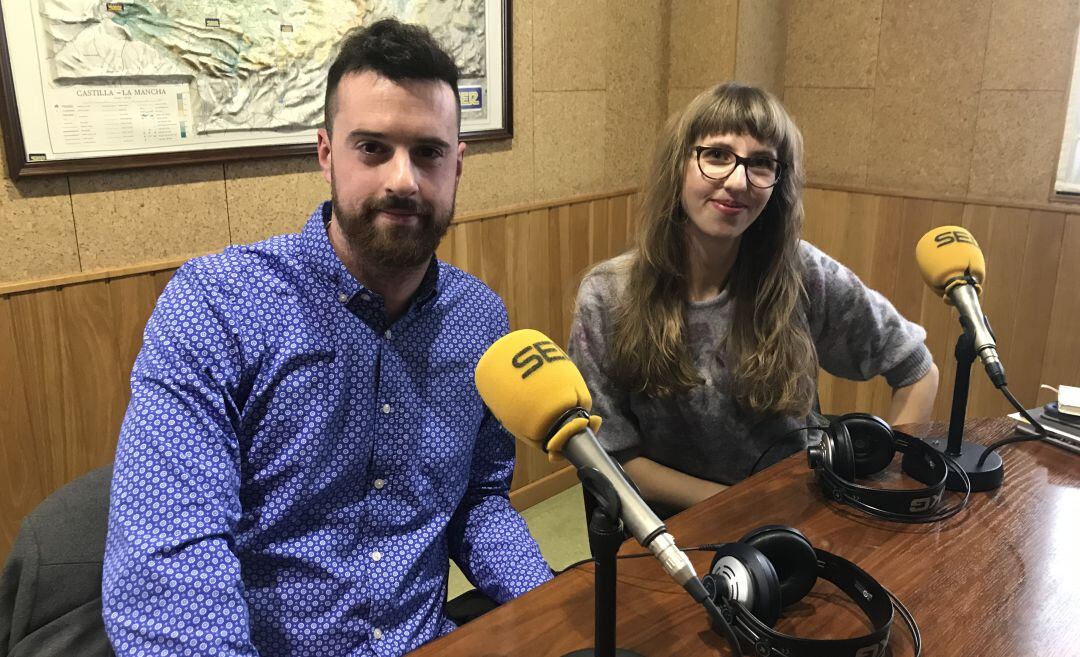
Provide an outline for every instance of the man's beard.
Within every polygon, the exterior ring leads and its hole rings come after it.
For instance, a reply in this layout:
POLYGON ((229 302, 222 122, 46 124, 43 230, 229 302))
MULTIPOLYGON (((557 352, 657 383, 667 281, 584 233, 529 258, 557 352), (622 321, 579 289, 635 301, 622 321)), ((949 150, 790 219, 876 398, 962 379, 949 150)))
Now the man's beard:
POLYGON ((364 262, 382 270, 396 271, 415 268, 425 264, 430 260, 442 238, 446 233, 454 213, 454 205, 445 213, 438 216, 432 204, 426 201, 389 195, 379 198, 369 198, 364 200, 359 209, 349 211, 339 203, 336 187, 332 181, 331 194, 334 214, 351 246, 364 262), (379 211, 397 211, 416 215, 418 221, 413 225, 392 224, 380 227, 374 223, 379 211))

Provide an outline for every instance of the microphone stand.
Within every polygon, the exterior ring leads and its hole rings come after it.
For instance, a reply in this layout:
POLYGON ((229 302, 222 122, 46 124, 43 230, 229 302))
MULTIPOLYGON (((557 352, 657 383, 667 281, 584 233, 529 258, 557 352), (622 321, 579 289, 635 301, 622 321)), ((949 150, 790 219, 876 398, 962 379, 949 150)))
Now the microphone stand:
POLYGON ((583 486, 586 511, 589 518, 588 527, 590 550, 596 563, 594 583, 594 611, 595 615, 594 648, 578 650, 568 653, 562 657, 643 657, 637 652, 616 648, 615 630, 616 624, 616 554, 625 539, 624 527, 620 518, 621 508, 618 496, 611 484, 594 468, 578 468, 577 473, 583 486))
MULTIPOLYGON (((959 336, 956 344, 955 353, 957 364, 955 377, 947 444, 943 450, 940 439, 927 440, 930 445, 952 457, 959 467, 963 469, 970 479, 972 491, 985 491, 995 489, 1002 485, 1004 475, 1003 462, 999 454, 992 452, 981 467, 977 463, 984 449, 983 445, 963 440, 966 411, 970 380, 970 371, 976 357, 973 338, 966 329, 959 336)), ((959 491, 966 490, 958 474, 949 469, 945 486, 950 490, 959 491)))

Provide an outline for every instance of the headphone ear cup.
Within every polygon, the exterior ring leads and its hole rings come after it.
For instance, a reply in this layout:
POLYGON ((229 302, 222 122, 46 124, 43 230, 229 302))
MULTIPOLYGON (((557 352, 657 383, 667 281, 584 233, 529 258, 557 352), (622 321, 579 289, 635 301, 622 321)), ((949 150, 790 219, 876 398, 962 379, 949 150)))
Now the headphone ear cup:
POLYGON ((753 616, 771 628, 778 620, 781 609, 781 594, 778 576, 771 562, 757 549, 740 542, 723 544, 717 550, 707 577, 711 577, 713 585, 709 588, 718 592, 714 598, 729 598, 742 603, 753 616))
POLYGON ((777 575, 780 589, 781 606, 785 608, 799 601, 812 590, 817 580, 818 562, 814 548, 807 538, 795 528, 779 525, 767 525, 751 531, 739 541, 759 551, 772 565, 777 575))
POLYGON ((855 478, 854 454, 850 435, 845 425, 840 422, 833 422, 827 430, 828 438, 832 442, 831 453, 831 469, 834 474, 846 481, 853 482, 855 478))
POLYGON ((857 477, 873 475, 885 469, 893 460, 896 450, 891 427, 884 420, 873 415, 862 413, 853 413, 841 417, 838 421, 847 429, 851 443, 854 463, 854 472, 857 477))

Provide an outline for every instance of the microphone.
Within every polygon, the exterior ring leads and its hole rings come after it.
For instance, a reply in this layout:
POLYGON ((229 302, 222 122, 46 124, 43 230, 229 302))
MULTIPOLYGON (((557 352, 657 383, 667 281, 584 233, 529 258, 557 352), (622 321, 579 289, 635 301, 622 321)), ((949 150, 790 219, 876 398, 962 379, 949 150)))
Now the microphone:
POLYGON ((480 359, 475 370, 475 382, 481 398, 504 427, 519 439, 546 452, 550 460, 557 461, 563 457, 579 469, 594 468, 613 486, 619 499, 623 524, 639 543, 653 552, 667 573, 700 602, 708 596, 689 559, 675 544, 665 525, 642 499, 621 468, 598 443, 594 433, 600 426, 600 416, 591 415, 592 399, 580 372, 559 347, 541 332, 529 328, 509 333, 493 343, 480 359))
POLYGON ((1006 386, 1005 372, 997 351, 995 338, 979 303, 979 296, 986 269, 984 257, 977 243, 969 231, 959 226, 942 226, 929 231, 917 243, 915 253, 918 266, 925 282, 949 304, 958 308, 960 322, 965 330, 973 339, 975 351, 981 359, 989 377, 997 389, 1006 386))

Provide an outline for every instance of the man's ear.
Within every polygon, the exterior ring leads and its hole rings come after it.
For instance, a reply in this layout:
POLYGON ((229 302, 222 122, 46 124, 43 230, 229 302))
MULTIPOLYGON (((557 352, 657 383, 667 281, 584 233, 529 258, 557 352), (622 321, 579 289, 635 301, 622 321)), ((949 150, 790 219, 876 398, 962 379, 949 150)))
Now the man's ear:
MULTIPOLYGON (((330 137, 325 128, 319 128, 317 132, 317 150, 320 167, 325 180, 329 183, 331 182, 331 157, 332 153, 330 137)), ((460 174, 460 164, 459 166, 459 176, 460 174)))
POLYGON ((466 143, 460 140, 457 149, 456 174, 456 179, 460 180, 463 168, 463 156, 466 149, 466 143))

